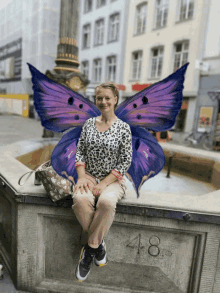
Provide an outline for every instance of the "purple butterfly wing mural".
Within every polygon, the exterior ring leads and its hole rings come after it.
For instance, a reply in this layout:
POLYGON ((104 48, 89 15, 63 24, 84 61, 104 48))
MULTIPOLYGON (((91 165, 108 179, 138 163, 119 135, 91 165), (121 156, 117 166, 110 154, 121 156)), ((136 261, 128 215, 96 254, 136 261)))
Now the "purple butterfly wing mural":
POLYGON ((53 81, 43 74, 30 64, 28 64, 32 77, 34 96, 33 96, 35 108, 41 120, 42 126, 49 130, 57 132, 62 132, 72 127, 82 127, 87 119, 97 116, 101 114, 96 105, 78 93, 73 91, 67 87, 53 81))
POLYGON ((116 116, 131 126, 139 126, 144 127, 150 130, 157 131, 164 131, 170 129, 174 124, 177 116, 181 108, 182 102, 182 93, 185 73, 189 62, 175 72, 163 80, 150 86, 131 97, 119 105, 115 112, 116 116))
POLYGON ((164 166, 165 161, 164 154, 162 149, 154 137, 145 129, 141 127, 137 127, 131 126, 132 138, 132 146, 133 150, 132 161, 131 165, 127 172, 127 177, 131 180, 133 184, 138 198, 139 194, 140 188, 146 180, 153 177, 161 171, 164 166))
MULTIPOLYGON (((153 177, 161 171, 165 162, 163 151, 156 140, 146 129, 157 131, 162 131, 170 129, 174 124, 182 104, 182 92, 185 72, 189 63, 187 63, 174 73, 163 80, 139 92, 119 105, 115 113, 117 117, 130 125, 132 134, 132 141, 133 155, 131 165, 126 174, 132 181, 138 197, 140 188, 146 180, 153 177)), ((71 175, 76 183, 78 177, 75 167, 75 161, 77 144, 85 121, 89 118, 99 116, 101 113, 93 103, 78 93, 73 91, 65 86, 51 80, 28 63, 32 76, 34 95, 34 103, 36 110, 40 117, 42 126, 50 130, 57 132, 62 132, 71 128, 75 127, 64 135, 53 151, 51 158, 51 163, 56 172, 65 178, 71 175)))

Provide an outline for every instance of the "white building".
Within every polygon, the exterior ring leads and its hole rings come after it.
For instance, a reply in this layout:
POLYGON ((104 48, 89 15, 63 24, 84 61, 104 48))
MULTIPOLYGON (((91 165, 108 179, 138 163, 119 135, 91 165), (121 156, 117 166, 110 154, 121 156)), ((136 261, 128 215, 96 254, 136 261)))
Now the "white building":
POLYGON ((195 131, 211 131, 212 137, 214 138, 216 149, 220 150, 220 31, 217 29, 220 25, 220 0, 210 0, 209 3, 210 3, 209 8, 207 11, 208 17, 207 25, 204 31, 205 31, 204 47, 203 54, 197 65, 198 70, 200 74, 200 83, 195 116, 194 119, 195 131))
POLYGON ((27 65, 27 61, 37 68, 42 72, 44 72, 48 69, 53 69, 55 63, 57 47, 59 40, 59 27, 60 5, 60 0, 39 0, 12 0, 7 6, 0 11, 0 93, 19 94, 32 94, 32 89, 31 76, 27 65))
POLYGON ((140 89, 158 81, 173 73, 178 68, 187 62, 191 62, 187 70, 183 94, 184 97, 183 106, 178 117, 178 120, 175 126, 177 132, 189 132, 193 129, 194 117, 196 109, 196 102, 198 94, 200 73, 196 65, 202 58, 205 47, 205 38, 206 28, 208 21, 208 13, 211 1, 207 0, 156 0, 152 1, 132 0, 129 4, 127 39, 126 44, 125 58, 124 79, 123 83, 126 87, 126 91, 123 96, 130 96, 135 93, 134 89, 140 89))
POLYGON ((124 56, 126 41, 126 34, 128 18, 127 17, 129 0, 85 0, 80 2, 80 12, 78 41, 79 51, 79 59, 81 66, 81 72, 87 75, 90 82, 87 88, 86 96, 93 100, 94 92, 95 87, 101 83, 109 81, 122 85, 123 81, 124 65, 124 56))
POLYGON ((200 68, 201 72, 203 75, 207 75, 220 74, 220 32, 217 28, 220 26, 220 1, 216 0, 210 0, 210 4, 208 12, 208 21, 206 29, 204 53, 202 61, 203 61, 200 68))

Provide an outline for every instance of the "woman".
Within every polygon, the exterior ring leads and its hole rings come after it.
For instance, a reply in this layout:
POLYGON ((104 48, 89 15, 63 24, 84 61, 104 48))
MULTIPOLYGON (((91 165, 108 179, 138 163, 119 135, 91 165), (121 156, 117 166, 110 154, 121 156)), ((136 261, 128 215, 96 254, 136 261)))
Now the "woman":
POLYGON ((78 180, 74 190, 73 199, 73 209, 78 220, 82 226, 84 231, 88 231, 88 242, 82 249, 79 263, 76 269, 76 278, 82 282, 87 278, 90 271, 91 264, 93 260, 97 266, 103 266, 107 264, 107 257, 104 239, 113 221, 117 202, 124 196, 125 188, 125 183, 123 177, 130 166, 132 159, 132 139, 130 127, 128 124, 117 118, 114 112, 118 102, 119 94, 115 84, 106 83, 96 87, 96 95, 95 99, 96 105, 101 112, 101 116, 88 119, 84 124, 77 147, 75 165, 78 175, 78 180))

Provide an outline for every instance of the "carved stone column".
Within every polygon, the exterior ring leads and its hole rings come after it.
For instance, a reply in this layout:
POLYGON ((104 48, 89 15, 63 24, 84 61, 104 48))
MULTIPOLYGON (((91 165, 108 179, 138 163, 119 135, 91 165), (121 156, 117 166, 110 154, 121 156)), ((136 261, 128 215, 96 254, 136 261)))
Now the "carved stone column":
MULTIPOLYGON (((86 76, 79 72, 78 66, 79 68, 77 38, 78 28, 79 0, 61 0, 60 20, 60 24, 59 43, 57 47, 57 54, 56 65, 52 71, 48 70, 46 71, 46 75, 51 79, 59 83, 64 84, 70 88, 75 91, 81 90, 85 93, 86 87, 89 83, 89 81, 86 76)), ((44 129, 43 137, 53 137, 54 133, 51 131, 44 129)))

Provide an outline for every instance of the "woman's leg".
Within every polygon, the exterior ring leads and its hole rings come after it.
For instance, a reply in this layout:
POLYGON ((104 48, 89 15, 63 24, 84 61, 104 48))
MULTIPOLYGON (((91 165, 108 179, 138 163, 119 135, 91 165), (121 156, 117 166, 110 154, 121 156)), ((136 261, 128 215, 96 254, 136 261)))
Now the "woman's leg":
MULTIPOLYGON (((90 225, 93 219, 94 213, 94 208, 95 198, 91 191, 89 189, 87 194, 85 191, 81 194, 80 190, 76 193, 73 193, 73 202, 72 209, 73 209, 76 216, 83 229, 83 230, 88 232, 89 228, 90 225)), ((94 187, 95 183, 95 180, 91 177, 88 175, 86 175, 86 178, 90 180, 94 187)))
POLYGON ((93 248, 96 248, 101 244, 102 240, 106 235, 109 229, 112 224, 114 218, 116 205, 119 200, 123 197, 124 193, 124 191, 118 182, 113 182, 115 183, 110 184, 101 194, 98 199, 98 200, 95 213, 92 221, 88 231, 88 245, 93 248))

